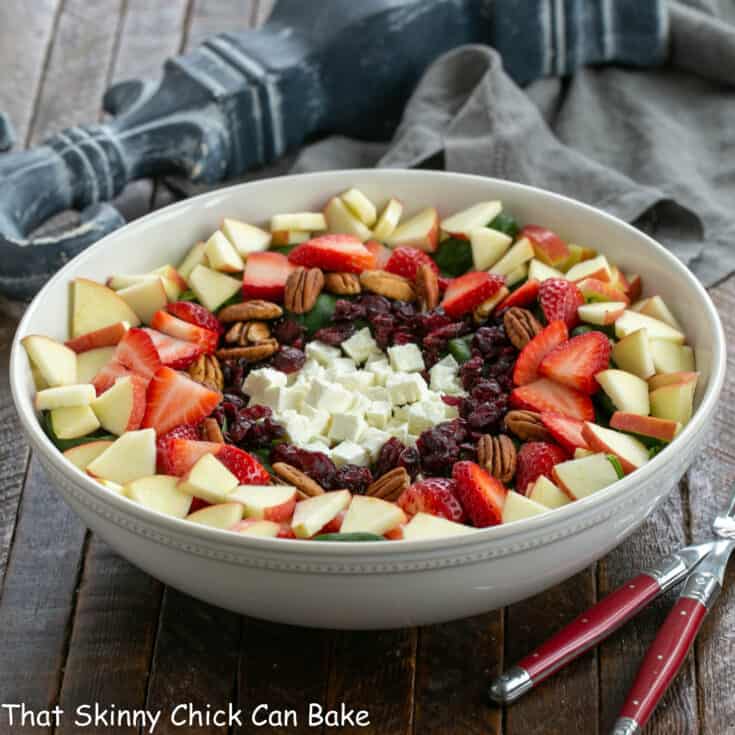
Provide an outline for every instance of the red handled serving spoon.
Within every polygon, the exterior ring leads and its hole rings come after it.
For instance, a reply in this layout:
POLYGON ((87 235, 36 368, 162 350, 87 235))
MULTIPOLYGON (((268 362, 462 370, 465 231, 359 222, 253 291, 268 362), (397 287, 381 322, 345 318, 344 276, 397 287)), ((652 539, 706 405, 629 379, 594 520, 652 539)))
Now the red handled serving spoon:
POLYGON ((608 595, 492 682, 489 696, 498 703, 511 703, 545 679, 610 635, 661 594, 683 580, 687 580, 678 599, 646 654, 611 735, 639 735, 663 695, 677 674, 701 626, 705 616, 721 591, 727 563, 735 546, 735 486, 727 510, 716 517, 713 525, 714 537, 711 541, 686 547, 663 559, 659 565, 640 574, 608 595))

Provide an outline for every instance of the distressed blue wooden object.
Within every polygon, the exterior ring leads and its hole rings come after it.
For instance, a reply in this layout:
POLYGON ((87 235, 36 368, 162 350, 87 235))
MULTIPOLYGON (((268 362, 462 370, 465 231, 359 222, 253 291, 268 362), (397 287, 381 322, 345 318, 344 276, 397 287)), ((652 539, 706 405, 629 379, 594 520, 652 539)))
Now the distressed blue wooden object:
POLYGON ((167 61, 161 82, 134 80, 115 85, 105 94, 104 107, 113 117, 106 123, 75 127, 56 134, 34 149, 0 156, 0 292, 21 299, 32 295, 54 271, 87 246, 125 222, 107 202, 136 178, 175 174, 200 183, 213 183, 267 163, 310 138, 328 132, 375 140, 389 137, 408 97, 426 66, 441 53, 469 41, 491 43, 503 54, 510 72, 520 84, 547 74, 564 74, 579 64, 615 59, 638 64, 657 63, 663 47, 664 0, 620 0, 606 5, 602 0, 455 0, 330 0, 326 2, 280 0, 268 23, 261 30, 226 33, 212 37, 194 51, 167 61), (53 215, 68 208, 81 211, 81 224, 62 235, 29 239, 27 235, 53 215))

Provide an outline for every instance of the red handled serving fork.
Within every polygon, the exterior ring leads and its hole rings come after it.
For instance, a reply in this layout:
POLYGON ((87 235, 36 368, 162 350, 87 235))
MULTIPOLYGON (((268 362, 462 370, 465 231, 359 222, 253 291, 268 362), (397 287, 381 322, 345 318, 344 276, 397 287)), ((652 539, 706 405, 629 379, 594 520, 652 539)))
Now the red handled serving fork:
POLYGON ((721 591, 727 563, 735 546, 735 487, 727 510, 716 517, 713 525, 714 537, 708 542, 685 547, 662 560, 656 567, 646 570, 608 595, 492 682, 490 689, 490 698, 499 703, 511 703, 570 662, 606 638, 661 594, 685 579, 685 584, 680 595, 646 654, 611 735, 639 735, 665 692, 677 674, 701 626, 705 616, 721 591))

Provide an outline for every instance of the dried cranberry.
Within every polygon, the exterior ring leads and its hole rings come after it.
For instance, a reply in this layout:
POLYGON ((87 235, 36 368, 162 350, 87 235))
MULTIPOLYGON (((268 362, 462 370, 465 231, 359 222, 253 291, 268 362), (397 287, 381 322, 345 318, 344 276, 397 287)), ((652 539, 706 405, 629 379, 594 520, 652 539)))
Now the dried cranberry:
POLYGON ((346 464, 337 469, 335 482, 337 487, 347 489, 356 494, 364 494, 373 479, 372 473, 368 467, 361 467, 356 465, 346 464))
POLYGON ((411 331, 401 328, 403 329, 398 329, 393 332, 392 339, 394 345, 402 345, 416 342, 414 335, 411 331))
POLYGON ((401 454, 406 448, 404 444, 396 437, 391 437, 382 446, 375 464, 375 471, 377 476, 381 476, 391 470, 399 466, 399 462, 401 454))
POLYGON ((450 474, 454 463, 463 458, 462 444, 468 440, 470 436, 466 422, 461 419, 441 423, 434 427, 422 433, 417 440, 416 447, 420 455, 422 470, 429 475, 446 476, 450 474))
POLYGON ((349 322, 343 322, 341 323, 319 329, 314 335, 314 339, 322 342, 328 345, 334 346, 338 346, 343 342, 354 334, 355 330, 355 325, 349 322))
POLYGON ((366 318, 366 309, 364 305, 358 301, 353 301, 341 299, 336 301, 333 317, 334 321, 338 321, 342 320, 349 321, 355 321, 366 318))
POLYGON ((273 327, 273 337, 282 345, 293 345, 295 342, 303 337, 305 331, 303 326, 293 319, 289 318, 284 318, 275 323, 273 327))
POLYGON ((363 294, 353 303, 359 303, 365 308, 365 312, 368 320, 371 320, 374 315, 389 313, 391 310, 391 302, 386 298, 376 294, 369 293, 363 294))
POLYGON ((379 347, 384 350, 391 345, 392 338, 395 327, 395 319, 392 315, 380 313, 375 315, 371 319, 371 324, 374 337, 379 347))
POLYGON ((481 356, 475 356, 461 365, 459 373, 462 384, 465 390, 470 391, 483 377, 484 361, 481 356))
POLYGON ((421 469, 421 457, 418 450, 414 447, 406 447, 401 453, 399 459, 399 466, 403 467, 408 473, 412 481, 415 480, 421 469))
POLYGON ((303 351, 294 347, 282 345, 278 351, 270 359, 270 363, 275 369, 285 373, 291 373, 299 371, 303 367, 306 357, 303 351))
POLYGON ((279 444, 274 447, 271 453, 271 463, 282 462, 292 465, 306 474, 312 479, 326 489, 337 489, 336 480, 336 467, 328 456, 320 452, 311 452, 289 444, 279 444))

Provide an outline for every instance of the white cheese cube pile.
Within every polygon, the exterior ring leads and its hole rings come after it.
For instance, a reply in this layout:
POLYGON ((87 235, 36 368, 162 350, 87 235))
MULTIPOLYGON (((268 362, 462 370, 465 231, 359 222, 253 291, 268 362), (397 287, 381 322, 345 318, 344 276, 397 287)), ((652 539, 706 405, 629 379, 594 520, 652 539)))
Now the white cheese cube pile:
POLYGON ((368 328, 364 328, 345 341, 339 348, 314 341, 306 345, 306 361, 298 374, 288 376, 271 368, 253 370, 244 381, 243 390, 250 398, 250 404, 271 406, 275 419, 283 425, 291 442, 304 449, 325 452, 339 466, 346 464, 365 466, 376 459, 383 445, 391 436, 411 445, 423 431, 457 416, 456 408, 444 404, 442 394, 465 395, 459 380, 459 364, 449 355, 430 369, 430 385, 422 375, 425 365, 420 348, 415 343, 388 347, 387 355, 380 351, 368 328))

